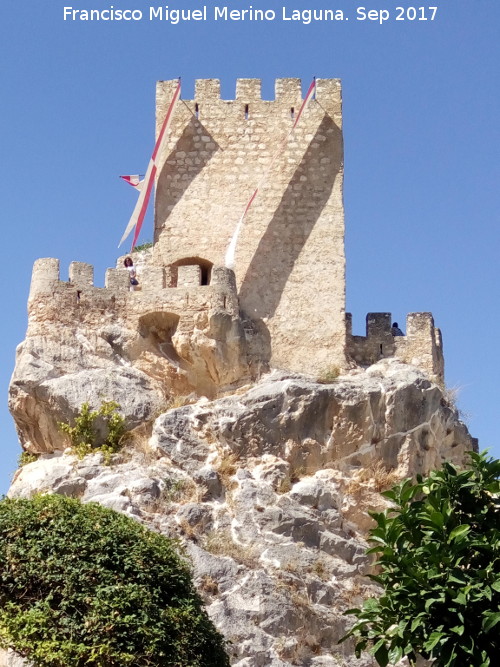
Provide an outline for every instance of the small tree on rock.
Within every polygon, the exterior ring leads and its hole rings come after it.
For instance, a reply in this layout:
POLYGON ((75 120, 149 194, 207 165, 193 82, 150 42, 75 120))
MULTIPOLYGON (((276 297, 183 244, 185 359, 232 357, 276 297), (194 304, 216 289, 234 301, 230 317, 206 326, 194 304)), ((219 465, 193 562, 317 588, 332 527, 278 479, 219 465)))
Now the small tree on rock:
POLYGON ((189 567, 179 554, 176 542, 144 528, 136 521, 93 503, 87 504, 57 495, 47 495, 28 500, 3 499, 0 503, 0 646, 12 648, 38 667, 156 667, 160 665, 174 667, 226 667, 230 664, 224 648, 224 641, 209 619, 192 584, 189 567))
POLYGON ((372 514, 377 524, 370 532, 370 541, 375 545, 368 552, 377 554, 378 574, 371 577, 385 589, 380 598, 366 600, 362 608, 347 610, 359 619, 342 641, 353 635, 357 640, 356 653, 368 648, 382 667, 396 663, 406 655, 412 665, 419 654, 440 667, 492 667, 498 664, 500 649, 500 462, 483 454, 470 453, 471 466, 463 471, 448 463, 425 479, 419 476, 414 484, 410 479, 383 494, 394 503, 394 507, 386 512, 372 514))

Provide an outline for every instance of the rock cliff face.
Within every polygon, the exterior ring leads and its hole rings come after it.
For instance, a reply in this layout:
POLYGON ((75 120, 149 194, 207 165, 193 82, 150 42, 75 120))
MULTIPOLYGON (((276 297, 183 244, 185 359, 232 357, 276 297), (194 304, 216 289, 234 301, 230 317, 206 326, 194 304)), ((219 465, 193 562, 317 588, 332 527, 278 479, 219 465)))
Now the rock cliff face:
POLYGON ((49 258, 35 262, 28 306, 28 329, 25 341, 18 347, 15 370, 10 385, 9 404, 23 448, 32 453, 45 453, 64 448, 65 443, 57 422, 73 420, 85 401, 96 409, 103 400, 113 400, 123 406, 128 429, 136 427, 164 410, 172 397, 191 393, 213 397, 220 389, 252 376, 253 356, 248 352, 243 322, 240 318, 233 273, 219 266, 212 269, 212 284, 203 288, 190 286, 168 289, 163 287, 163 270, 144 263, 141 276, 142 290, 130 293, 128 271, 124 269, 108 269, 106 289, 93 286, 93 267, 75 261, 70 267, 70 282, 59 281, 59 261, 49 258))
MULTIPOLYGON (((37 492, 55 492, 97 502, 128 514, 155 530, 181 538, 193 563, 195 581, 205 599, 210 616, 229 641, 233 664, 239 667, 374 665, 369 655, 356 660, 349 645, 336 645, 349 623, 342 611, 359 603, 372 590, 365 575, 369 569, 363 537, 370 521, 366 511, 381 505, 379 491, 402 478, 437 467, 445 460, 461 463, 474 442, 441 391, 417 369, 394 360, 384 360, 365 370, 356 370, 325 385, 305 376, 275 371, 262 377, 260 381, 211 402, 207 398, 165 411, 153 388, 125 368, 111 377, 103 370, 113 396, 131 427, 137 424, 122 451, 107 466, 98 452, 79 461, 69 450, 61 451, 60 441, 43 441, 40 458, 18 470, 8 495, 22 498, 37 492)), ((25 412, 22 433, 34 432, 37 420, 49 420, 51 405, 40 398, 44 390, 30 372, 37 365, 34 358, 24 374, 26 389, 32 376, 30 411, 25 412)), ((79 386, 78 374, 58 380, 59 405, 78 403, 93 380, 86 371, 79 386)), ((16 378, 25 372, 18 368, 16 378)))

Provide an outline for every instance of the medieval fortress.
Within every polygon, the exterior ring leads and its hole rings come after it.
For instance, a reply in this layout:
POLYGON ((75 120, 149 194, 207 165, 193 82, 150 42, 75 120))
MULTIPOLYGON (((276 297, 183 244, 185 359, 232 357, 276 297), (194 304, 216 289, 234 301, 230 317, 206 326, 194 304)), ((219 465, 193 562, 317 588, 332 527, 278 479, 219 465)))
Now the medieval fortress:
MULTIPOLYGON (((108 269, 104 288, 94 287, 92 265, 72 262, 68 281, 62 281, 57 259, 39 259, 35 264, 30 292, 28 336, 52 336, 55 326, 64 325, 94 341, 96 329, 117 356, 141 370, 147 366, 167 392, 191 389, 211 397, 220 388, 253 376, 270 367, 315 374, 334 367, 340 370, 372 364, 385 357, 396 357, 419 368, 435 379, 443 381, 444 368, 440 333, 430 313, 409 313, 404 336, 392 337, 390 313, 369 313, 365 336, 352 336, 350 315, 345 312, 345 278, 342 113, 341 86, 338 79, 317 79, 316 92, 247 214, 236 248, 234 270, 223 266, 226 249, 249 198, 271 160, 277 144, 285 138, 303 101, 300 79, 277 79, 274 100, 262 100, 259 79, 237 79, 235 100, 221 100, 218 79, 197 80, 194 99, 177 103, 166 148, 160 157, 156 187, 154 246, 146 257, 133 253, 141 289, 130 292, 128 272, 120 262, 117 269, 108 269), (118 343, 116 324, 129 333, 118 343)), ((157 84, 156 115, 158 132, 178 81, 162 81, 157 84)))
MULTIPOLYGON (((438 468, 446 461, 462 467, 470 450, 478 449, 442 386, 444 371, 441 338, 430 313, 409 313, 403 335, 393 335, 391 313, 368 313, 365 336, 352 336, 351 315, 345 312, 345 274, 341 92, 339 80, 318 80, 303 99, 300 79, 277 79, 274 101, 262 100, 260 80, 238 79, 235 100, 221 100, 219 80, 197 80, 194 100, 177 100, 178 80, 157 84, 157 135, 173 108, 172 121, 153 163, 157 167, 154 246, 131 253, 140 285, 133 286, 122 256, 106 273, 104 288, 95 286, 92 265, 73 261, 68 277, 56 258, 38 259, 34 267, 28 306, 28 332, 18 348, 8 403, 26 456, 12 481, 9 498, 25 498, 49 492, 94 502, 134 518, 149 529, 180 540, 193 567, 194 582, 215 625, 227 639, 232 667, 355 667, 375 665, 371 655, 355 658, 353 645, 337 643, 351 625, 343 612, 375 592, 365 576, 371 567, 362 537, 373 522, 368 512, 384 508, 379 491, 400 480, 438 468), (109 458, 104 453, 110 427, 87 413, 113 401, 127 431, 109 458), (80 457, 62 424, 77 426, 89 456, 80 457)), ((0 667, 31 665, 11 650, 0 654, 0 667)))

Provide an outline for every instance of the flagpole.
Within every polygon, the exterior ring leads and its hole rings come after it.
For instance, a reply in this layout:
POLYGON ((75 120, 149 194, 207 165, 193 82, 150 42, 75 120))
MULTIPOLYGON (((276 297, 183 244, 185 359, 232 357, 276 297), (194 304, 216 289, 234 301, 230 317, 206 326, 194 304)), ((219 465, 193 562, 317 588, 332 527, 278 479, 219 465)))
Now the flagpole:
POLYGON ((165 143, 174 110, 177 102, 180 97, 181 85, 181 79, 179 77, 177 86, 163 122, 157 139, 154 148, 146 173, 143 186, 141 190, 134 210, 118 246, 119 248, 135 227, 135 231, 132 243, 131 252, 135 246, 145 217, 157 171, 157 165, 156 161, 165 143))

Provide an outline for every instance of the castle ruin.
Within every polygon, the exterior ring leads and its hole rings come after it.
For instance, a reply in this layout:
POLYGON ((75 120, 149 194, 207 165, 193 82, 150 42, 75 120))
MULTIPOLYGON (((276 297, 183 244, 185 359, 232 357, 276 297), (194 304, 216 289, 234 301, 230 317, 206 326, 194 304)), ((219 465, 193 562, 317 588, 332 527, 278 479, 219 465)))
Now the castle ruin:
MULTIPOLYGON (((235 100, 221 100, 219 80, 197 80, 194 100, 182 100, 176 107, 166 148, 160 158, 156 188, 154 247, 147 260, 139 261, 140 291, 130 292, 128 271, 122 268, 108 269, 104 288, 94 287, 92 266, 74 261, 67 281, 61 281, 57 259, 38 259, 34 268, 29 303, 29 336, 50 336, 55 323, 91 332, 117 323, 128 331, 127 342, 117 346, 107 333, 100 336, 129 364, 154 371, 166 394, 191 390, 209 396, 272 367, 317 375, 333 366, 340 370, 373 364, 380 359, 393 356, 422 368, 429 376, 442 381, 444 372, 441 338, 430 313, 413 313, 408 316, 406 336, 392 337, 390 313, 369 313, 366 336, 352 336, 350 315, 345 313, 345 275, 341 85, 338 79, 317 79, 315 98, 310 102, 249 211, 237 245, 234 270, 222 266, 224 255, 237 223, 253 190, 270 162, 277 143, 286 138, 302 100, 300 79, 277 79, 274 100, 262 100, 260 79, 238 79, 235 100)), ((157 84, 157 129, 161 125, 178 81, 162 81, 157 84)))

